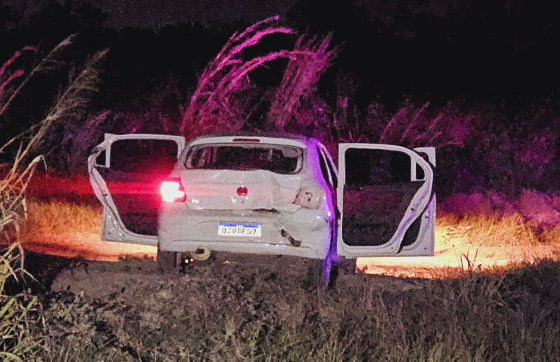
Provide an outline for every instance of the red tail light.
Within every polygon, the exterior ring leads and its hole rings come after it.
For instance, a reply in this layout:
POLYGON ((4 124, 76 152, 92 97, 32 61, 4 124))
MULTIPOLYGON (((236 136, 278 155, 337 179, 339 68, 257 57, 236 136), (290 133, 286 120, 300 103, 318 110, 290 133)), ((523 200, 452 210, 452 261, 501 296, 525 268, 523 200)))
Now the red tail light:
POLYGON ((180 178, 168 178, 162 182, 160 188, 160 192, 162 197, 162 201, 167 202, 182 202, 186 201, 186 194, 182 184, 180 178))

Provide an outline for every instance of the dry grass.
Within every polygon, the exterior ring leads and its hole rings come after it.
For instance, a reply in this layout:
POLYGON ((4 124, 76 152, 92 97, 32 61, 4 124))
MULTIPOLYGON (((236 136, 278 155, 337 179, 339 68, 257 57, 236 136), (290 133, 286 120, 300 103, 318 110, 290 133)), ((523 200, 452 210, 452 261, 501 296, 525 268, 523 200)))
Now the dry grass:
POLYGON ((491 215, 468 215, 459 219, 456 215, 444 214, 438 216, 437 227, 437 251, 452 249, 458 255, 462 255, 471 259, 477 258, 477 262, 490 265, 503 265, 509 263, 532 261, 544 259, 557 259, 560 255, 560 240, 557 236, 560 232, 560 226, 543 232, 538 228, 533 228, 524 223, 522 217, 518 214, 503 216, 497 214, 491 215))
POLYGON ((5 249, 1 249, 0 263, 0 358, 4 361, 23 361, 19 357, 35 353, 42 345, 43 337, 31 336, 30 326, 36 324, 38 331, 41 327, 42 318, 39 313, 39 303, 37 298, 24 293, 19 293, 15 294, 8 289, 15 283, 23 282, 22 280, 29 277, 23 268, 23 258, 18 244, 13 244, 5 249))
MULTIPOLYGON (((526 221, 519 213, 507 214, 482 212, 477 207, 473 213, 456 214, 444 211, 439 211, 436 226, 436 256, 430 257, 359 258, 357 266, 367 273, 409 277, 443 278, 454 277, 466 271, 498 271, 503 274, 520 263, 534 263, 543 259, 556 260, 560 259, 560 226, 545 228, 526 221)), ((80 257, 91 260, 116 260, 124 255, 154 257, 154 247, 140 246, 134 244, 108 243, 100 239, 102 207, 61 201, 30 201, 28 205, 27 221, 21 227, 21 239, 25 247, 33 251, 68 257, 80 257)))
POLYGON ((264 127, 271 131, 285 132, 291 121, 303 121, 299 126, 302 130, 314 123, 301 110, 302 103, 313 95, 319 78, 329 66, 336 52, 330 48, 330 37, 320 38, 311 38, 300 35, 292 49, 282 49, 271 51, 252 57, 247 56, 248 50, 253 50, 259 46, 265 38, 281 35, 289 36, 295 34, 295 30, 278 24, 279 17, 272 17, 255 23, 241 32, 233 34, 217 55, 207 66, 199 77, 197 86, 187 105, 182 111, 182 117, 179 133, 190 139, 211 132, 237 131, 247 127, 246 121, 252 118, 257 104, 263 101, 254 93, 255 88, 250 75, 256 70, 265 68, 275 61, 282 60, 288 61, 281 83, 275 90, 270 100, 271 104, 264 127))
POLYGON ((436 235, 435 256, 427 257, 390 257, 362 258, 358 259, 357 267, 369 274, 376 274, 409 278, 445 279, 456 278, 472 273, 490 273, 503 275, 518 268, 520 264, 533 264, 545 260, 560 261, 560 226, 544 231, 539 228, 533 228, 524 223, 519 215, 502 216, 498 214, 489 215, 469 214, 462 217, 452 214, 440 212, 436 224, 436 235))
POLYGON ((28 217, 21 230, 21 240, 35 240, 42 239, 49 240, 58 235, 79 234, 99 234, 101 225, 101 216, 102 208, 88 205, 70 203, 61 201, 41 202, 35 202, 31 201, 28 207, 28 217))
POLYGON ((156 249, 152 246, 146 246, 127 243, 109 242, 101 240, 102 214, 102 207, 61 201, 53 201, 49 202, 33 200, 29 202, 27 221, 22 226, 20 234, 21 243, 27 251, 60 257, 102 261, 117 261, 125 256, 141 258, 155 258, 156 249))
POLYGON ((15 294, 7 289, 15 283, 19 283, 28 276, 23 268, 23 255, 21 252, 19 244, 15 243, 6 248, 1 250, 0 264, 0 359, 5 360, 12 360, 21 361, 19 357, 36 351, 41 342, 42 338, 38 337, 30 337, 30 324, 40 322, 41 318, 38 314, 38 298, 22 293, 15 294))
MULTIPOLYGON (((149 261, 92 264, 63 272, 44 313, 47 331, 31 330, 33 338, 47 337, 48 348, 28 355, 45 360, 113 360, 118 361, 153 360, 303 361, 420 360, 449 361, 526 360, 555 361, 560 354, 559 332, 560 296, 557 286, 560 281, 560 268, 557 262, 533 259, 523 262, 510 260, 506 267, 477 267, 487 240, 494 250, 538 250, 558 244, 559 227, 545 231, 526 224, 520 215, 465 213, 461 215, 441 212, 437 220, 438 250, 453 248, 471 251, 465 256, 463 269, 442 268, 432 269, 430 278, 396 278, 360 274, 342 276, 334 289, 328 291, 309 289, 266 265, 263 270, 253 266, 234 264, 196 266, 185 275, 173 276, 155 273, 149 261)), ((30 202, 28 209, 28 224, 22 228, 22 235, 49 236, 56 234, 99 232, 101 208, 58 202, 30 202)))
POLYGON ((560 225, 557 221, 559 204, 551 201, 557 200, 558 196, 539 193, 532 191, 524 191, 517 200, 508 201, 494 193, 488 192, 486 196, 481 194, 465 195, 456 195, 451 197, 443 203, 437 219, 437 243, 441 249, 454 248, 461 254, 473 256, 476 252, 478 259, 492 259, 502 266, 508 263, 531 262, 544 259, 560 260, 560 225))
POLYGON ((336 288, 328 291, 307 289, 265 267, 259 269, 241 265, 201 266, 182 276, 159 275, 150 272, 144 264, 122 264, 115 267, 97 264, 68 272, 64 280, 72 286, 62 284, 45 314, 49 324, 49 344, 53 348, 45 355, 46 359, 57 359, 68 354, 72 360, 144 360, 173 361, 180 360, 275 361, 420 361, 557 360, 560 352, 559 294, 560 270, 558 263, 543 262, 510 271, 504 275, 469 273, 445 280, 402 279, 361 275, 345 276, 336 288), (108 281, 94 294, 87 286, 102 281, 108 281))
MULTIPOLYGON (((30 325, 41 322, 40 307, 37 297, 28 294, 26 280, 31 277, 25 270, 25 256, 20 242, 21 228, 28 215, 27 190, 30 181, 38 165, 42 163, 44 157, 37 155, 39 150, 44 150, 45 138, 53 124, 66 117, 74 116, 83 111, 91 93, 95 91, 99 73, 96 64, 105 56, 106 50, 96 54, 84 68, 64 89, 42 119, 29 129, 18 136, 14 137, 0 147, 0 151, 12 156, 8 164, 0 165, 0 353, 2 360, 22 360, 22 356, 34 355, 38 350, 44 347, 40 337, 36 338, 30 337, 30 325)), ((60 55, 72 42, 72 36, 63 41, 35 66, 26 77, 21 69, 12 70, 21 53, 16 53, 0 67, 0 120, 4 120, 3 116, 21 91, 27 86, 31 78, 40 73, 47 73, 58 67, 61 61, 60 55)), ((42 327, 39 323, 38 330, 42 327)))
POLYGON ((482 214, 468 214, 462 217, 452 214, 440 213, 437 218, 438 244, 441 247, 447 247, 458 244, 471 247, 490 246, 510 247, 517 246, 534 246, 538 243, 535 234, 535 230, 526 225, 523 221, 522 217, 518 214, 503 216, 495 213, 490 215, 482 214))

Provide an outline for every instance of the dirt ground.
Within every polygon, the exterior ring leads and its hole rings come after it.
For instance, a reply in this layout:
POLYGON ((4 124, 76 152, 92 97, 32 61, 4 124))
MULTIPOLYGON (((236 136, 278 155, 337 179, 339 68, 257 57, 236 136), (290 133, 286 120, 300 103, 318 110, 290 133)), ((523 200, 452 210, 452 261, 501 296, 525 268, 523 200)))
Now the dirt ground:
MULTIPOLYGON (((72 259, 70 264, 57 257, 51 258, 51 268, 58 263, 58 267, 46 272, 54 277, 46 294, 44 318, 48 321, 48 343, 51 349, 47 357, 56 359, 58 353, 70 356, 69 360, 162 361, 197 360, 249 360, 250 351, 245 350, 250 344, 251 336, 244 334, 257 328, 263 336, 287 332, 296 326, 303 328, 324 313, 331 315, 332 304, 339 300, 354 300, 350 297, 374 282, 376 292, 392 295, 420 290, 434 281, 425 280, 371 276, 366 281, 363 274, 340 274, 337 285, 327 293, 308 283, 305 276, 305 259, 292 257, 249 257, 230 255, 223 258, 217 257, 213 262, 187 266, 184 273, 162 273, 153 259, 125 259, 115 262, 72 259), (272 325, 285 331, 267 330, 272 325)), ((264 345, 263 350, 271 348, 264 345)))
MULTIPOLYGON (((473 247, 465 233, 451 229, 436 227, 436 240, 435 255, 431 257, 395 257, 361 258, 357 259, 357 268, 367 274, 388 275, 392 276, 432 278, 449 269, 487 269, 497 266, 502 266, 515 262, 531 262, 542 259, 560 259, 560 240, 554 243, 536 243, 530 246, 501 245, 480 245, 473 247)), ((156 247, 132 244, 102 241, 99 233, 81 232, 56 233, 47 239, 43 237, 31 238, 25 242, 25 249, 31 252, 53 256, 77 260, 115 262, 125 258, 156 259, 156 247)), ((69 197, 74 201, 82 201, 88 204, 99 205, 93 194, 89 182, 84 176, 62 182, 60 178, 52 177, 34 178, 37 185, 31 184, 30 189, 32 195, 47 199, 65 197, 69 197)))
MULTIPOLYGON (((78 293, 83 292, 97 298, 100 292, 111 293, 115 289, 133 289, 129 292, 134 294, 134 289, 144 288, 148 278, 161 278, 155 275, 156 247, 103 241, 100 236, 92 233, 72 234, 67 235, 58 235, 50 240, 32 241, 25 242, 25 250, 34 253, 48 255, 64 260, 63 264, 88 265, 88 274, 79 279, 73 276, 85 272, 77 268, 58 274, 55 284, 57 290, 68 288, 78 293), (133 273, 122 271, 139 270, 150 270, 148 274, 143 272, 138 279, 133 273), (110 280, 114 288, 109 287, 106 282, 110 280), (137 259, 136 263, 130 264, 133 259, 137 259), (123 265, 123 259, 129 260, 123 265)), ((560 242, 553 244, 537 244, 530 246, 504 246, 492 245, 475 247, 469 246, 456 236, 437 232, 435 256, 429 257, 392 257, 358 258, 356 265, 358 270, 369 275, 380 275, 410 278, 422 278, 431 279, 445 277, 446 272, 461 270, 485 270, 518 262, 531 262, 542 259, 560 260, 560 242)), ((244 259, 245 263, 260 260, 252 254, 244 259)))
POLYGON ((306 278, 307 260, 302 258, 283 256, 249 256, 228 254, 213 257, 211 261, 203 262, 195 262, 185 267, 182 271, 167 273, 161 271, 156 261, 150 258, 139 259, 133 258, 122 259, 116 262, 83 261, 64 268, 53 281, 51 287, 52 292, 70 291, 77 294, 84 294, 91 298, 105 299, 116 294, 128 304, 142 304, 146 301, 140 300, 149 294, 171 299, 170 293, 176 298, 186 297, 185 286, 200 281, 207 285, 212 285, 214 279, 215 285, 222 284, 228 279, 248 278, 247 282, 254 284, 256 277, 266 282, 275 281, 279 284, 285 286, 296 283, 301 287, 315 288, 315 285, 310 285, 306 278))
MULTIPOLYGON (((484 268, 507 265, 512 262, 531 262, 538 259, 560 257, 560 242, 555 244, 540 244, 518 247, 493 245, 472 247, 456 236, 436 231, 436 248, 434 256, 422 257, 384 257, 358 258, 357 267, 368 274, 384 274, 392 269, 427 268, 464 268, 469 261, 477 266, 484 268)), ((49 240, 25 241, 25 249, 32 252, 61 257, 81 259, 91 261, 100 261, 115 262, 125 258, 156 259, 156 248, 152 246, 103 241, 99 234, 89 233, 69 233, 57 235, 49 240)))
MULTIPOLYGON (((99 235, 82 233, 78 235, 60 235, 50 240, 26 242, 25 246, 26 250, 33 253, 51 255, 61 266, 61 270, 52 282, 52 291, 70 290, 75 293, 84 293, 93 298, 102 298, 123 290, 122 297, 133 300, 144 293, 145 289, 152 289, 169 282, 168 276, 162 276, 157 267, 155 247, 102 241, 99 235)), ((502 266, 515 262, 529 262, 545 258, 556 259, 560 258, 560 244, 517 247, 484 246, 476 248, 462 246, 460 239, 455 246, 447 240, 450 236, 440 233, 437 235, 436 250, 434 257, 393 257, 361 258, 357 259, 357 269, 365 274, 428 279, 441 278, 448 271, 467 269, 486 270, 495 266, 502 266), (448 245, 444 249, 441 245, 448 245)), ((206 275, 210 272, 225 278, 239 268, 254 268, 254 273, 249 269, 249 274, 262 274, 261 268, 265 267, 264 273, 275 274, 279 280, 299 280, 303 282, 305 260, 286 257, 263 257, 248 255, 231 262, 222 260, 204 265, 196 264, 188 267, 184 276, 177 275, 178 280, 206 275), (290 267, 283 266, 289 258, 290 267)), ((38 266, 31 266, 31 271, 36 270, 38 266)))
MULTIPOLYGON (((445 299, 457 275, 456 270, 486 270, 513 262, 529 262, 545 258, 560 260, 560 243, 535 244, 531 246, 504 246, 490 245, 474 248, 468 242, 468 235, 446 228, 436 228, 436 249, 434 257, 359 258, 356 266, 361 272, 341 272, 334 286, 327 291, 319 289, 307 279, 307 259, 296 257, 216 254, 212 261, 188 264, 182 272, 162 273, 157 264, 155 247, 102 241, 99 234, 89 232, 58 234, 48 239, 25 241, 27 252, 26 267, 40 282, 46 330, 35 332, 42 338, 46 335, 49 349, 44 360, 113 360, 117 361, 246 360, 254 348, 267 353, 285 341, 291 345, 285 350, 293 350, 303 337, 307 343, 301 353, 290 360, 315 360, 317 353, 313 347, 333 349, 320 335, 306 339, 307 334, 296 331, 318 328, 331 322, 351 325, 353 329, 374 310, 381 314, 384 303, 394 306, 410 306, 410 314, 418 313, 428 307, 417 307, 416 303, 438 304, 425 296, 438 295, 445 299), (364 315, 358 314, 350 319, 345 313, 353 313, 357 304, 364 315), (259 348, 253 345, 256 337, 259 348)), ((278 351, 280 361, 291 359, 278 351)))

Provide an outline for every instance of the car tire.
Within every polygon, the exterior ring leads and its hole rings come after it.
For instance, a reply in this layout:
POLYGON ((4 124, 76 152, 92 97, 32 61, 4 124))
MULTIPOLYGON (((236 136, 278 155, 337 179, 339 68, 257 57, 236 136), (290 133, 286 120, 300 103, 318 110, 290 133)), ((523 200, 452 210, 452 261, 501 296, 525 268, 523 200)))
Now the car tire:
POLYGON ((177 259, 177 252, 163 251, 158 248, 157 253, 157 262, 159 267, 162 272, 166 273, 170 273, 178 270, 177 259))
POLYGON ((356 274, 356 259, 346 259, 340 258, 333 266, 331 272, 331 284, 335 285, 340 277, 352 275, 356 274))
POLYGON ((328 255, 325 259, 311 259, 307 260, 307 287, 312 289, 317 287, 325 289, 329 288, 331 286, 331 282, 332 260, 328 255))

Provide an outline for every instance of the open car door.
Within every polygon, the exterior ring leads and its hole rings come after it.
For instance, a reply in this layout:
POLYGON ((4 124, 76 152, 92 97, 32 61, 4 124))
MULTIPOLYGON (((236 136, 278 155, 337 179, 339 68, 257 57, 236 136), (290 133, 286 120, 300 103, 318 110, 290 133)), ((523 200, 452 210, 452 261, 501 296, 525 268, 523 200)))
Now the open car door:
POLYGON ((185 145, 184 137, 177 136, 146 134, 133 134, 123 135, 105 134, 105 140, 95 148, 88 159, 88 167, 90 182, 95 194, 103 206, 103 239, 107 241, 126 242, 147 245, 157 245, 157 214, 160 202, 159 187, 161 180, 167 176, 173 169, 178 157, 185 145))
POLYGON ((339 182, 337 190, 337 201, 341 216, 339 220, 337 251, 338 255, 350 258, 374 256, 428 256, 434 254, 435 234, 436 201, 433 186, 435 159, 435 148, 427 147, 411 150, 400 146, 377 144, 339 144, 339 182))

